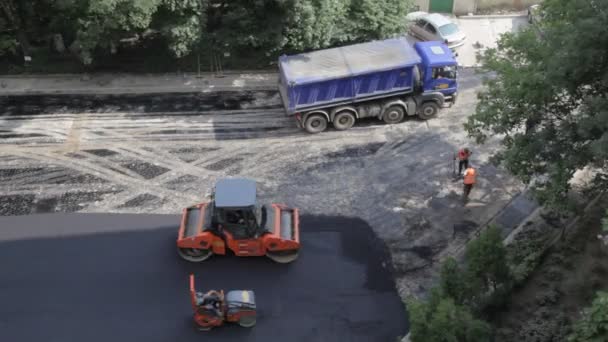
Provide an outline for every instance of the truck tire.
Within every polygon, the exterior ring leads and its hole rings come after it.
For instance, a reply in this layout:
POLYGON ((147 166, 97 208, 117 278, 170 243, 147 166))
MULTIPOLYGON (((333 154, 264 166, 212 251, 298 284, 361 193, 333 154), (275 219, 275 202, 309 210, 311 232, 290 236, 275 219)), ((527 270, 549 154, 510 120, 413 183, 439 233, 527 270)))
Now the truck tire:
POLYGON ((393 105, 385 109, 383 116, 383 120, 388 124, 395 124, 400 122, 404 119, 405 115, 405 111, 404 110, 401 106, 397 105, 393 105))
POLYGON ((352 112, 344 110, 337 113, 334 117, 333 122, 333 126, 338 130, 347 130, 351 128, 354 124, 356 119, 354 114, 352 112))
POLYGON ((327 127, 328 122, 327 118, 323 115, 319 114, 315 114, 308 116, 305 122, 304 127, 306 131, 312 134, 323 132, 327 127))
POLYGON ((420 119, 425 120, 427 120, 433 117, 438 113, 439 109, 439 105, 434 102, 430 101, 422 104, 417 115, 420 119))

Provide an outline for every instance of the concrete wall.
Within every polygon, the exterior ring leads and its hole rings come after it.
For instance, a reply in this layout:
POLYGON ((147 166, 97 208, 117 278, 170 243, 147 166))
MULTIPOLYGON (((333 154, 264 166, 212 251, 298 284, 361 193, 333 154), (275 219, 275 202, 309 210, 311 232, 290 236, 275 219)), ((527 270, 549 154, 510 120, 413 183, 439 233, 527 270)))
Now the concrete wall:
POLYGON ((530 6, 530 5, 540 3, 542 0, 463 0, 470 2, 477 2, 477 11, 485 11, 495 9, 500 9, 523 10, 530 6))
POLYGON ((422 11, 428 12, 430 0, 414 0, 414 5, 415 5, 419 6, 419 10, 422 11))
MULTIPOLYGON (((454 0, 454 4, 453 13, 457 15, 465 15, 469 13, 474 13, 478 11, 487 11, 495 9, 499 9, 522 10, 533 4, 539 3, 543 0, 454 0)), ((419 11, 428 11, 429 9, 430 0, 414 0, 414 5, 419 6, 419 11)))
POLYGON ((475 13, 476 11, 476 0, 454 0, 454 4, 453 13, 457 15, 465 15, 469 13, 475 13))

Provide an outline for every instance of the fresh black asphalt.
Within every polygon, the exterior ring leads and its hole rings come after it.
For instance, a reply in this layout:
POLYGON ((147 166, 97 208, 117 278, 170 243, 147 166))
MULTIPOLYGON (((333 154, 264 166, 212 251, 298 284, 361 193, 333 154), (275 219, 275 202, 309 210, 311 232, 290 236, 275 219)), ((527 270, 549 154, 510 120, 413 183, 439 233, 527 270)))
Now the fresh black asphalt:
POLYGON ((392 342, 407 332, 407 319, 404 306, 398 297, 388 270, 382 266, 388 255, 367 224, 357 219, 334 217, 302 217, 302 251, 298 260, 288 265, 276 264, 265 258, 241 258, 233 256, 215 256, 201 264, 192 264, 178 258, 175 249, 176 227, 179 217, 163 215, 50 214, 42 215, 0 217, 0 341, 90 342, 147 341, 301 341, 354 342, 365 341, 392 342), (251 289, 255 291, 258 308, 258 325, 250 329, 234 325, 226 325, 208 332, 196 332, 192 325, 188 288, 188 273, 195 273, 198 291, 213 289, 251 289))

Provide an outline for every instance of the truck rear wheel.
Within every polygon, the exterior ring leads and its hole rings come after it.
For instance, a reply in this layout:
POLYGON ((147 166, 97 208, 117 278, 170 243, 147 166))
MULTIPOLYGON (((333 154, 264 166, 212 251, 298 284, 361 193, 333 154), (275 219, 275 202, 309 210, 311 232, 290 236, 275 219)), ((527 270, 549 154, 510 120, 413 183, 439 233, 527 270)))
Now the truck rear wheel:
POLYGON ((405 115, 405 111, 404 110, 401 106, 397 105, 392 105, 385 110, 383 116, 383 120, 388 124, 395 124, 400 122, 404 119, 405 115))
POLYGON ((417 114, 420 119, 427 120, 433 117, 437 114, 439 110, 439 106, 437 103, 433 102, 425 102, 421 107, 419 110, 418 114, 417 114))
POLYGON ((334 116, 333 125, 337 130, 347 130, 351 128, 354 124, 356 119, 354 114, 352 112, 348 111, 340 111, 334 116))
POLYGON ((306 131, 313 134, 323 132, 327 127, 328 122, 327 118, 323 115, 319 114, 315 114, 308 116, 308 117, 305 122, 304 127, 306 131))

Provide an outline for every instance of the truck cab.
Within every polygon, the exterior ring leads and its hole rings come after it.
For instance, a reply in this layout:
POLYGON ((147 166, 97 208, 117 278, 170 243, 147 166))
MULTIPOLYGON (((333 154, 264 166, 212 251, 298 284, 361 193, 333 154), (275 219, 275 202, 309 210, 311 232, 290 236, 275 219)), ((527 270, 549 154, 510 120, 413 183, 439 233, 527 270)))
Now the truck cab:
POLYGON ((428 42, 421 42, 415 43, 414 47, 421 58, 422 61, 419 66, 422 95, 424 97, 434 96, 442 98, 441 103, 446 102, 454 103, 457 96, 457 92, 458 86, 457 82, 458 72, 458 65, 452 51, 444 44, 440 42, 430 41, 428 42))

